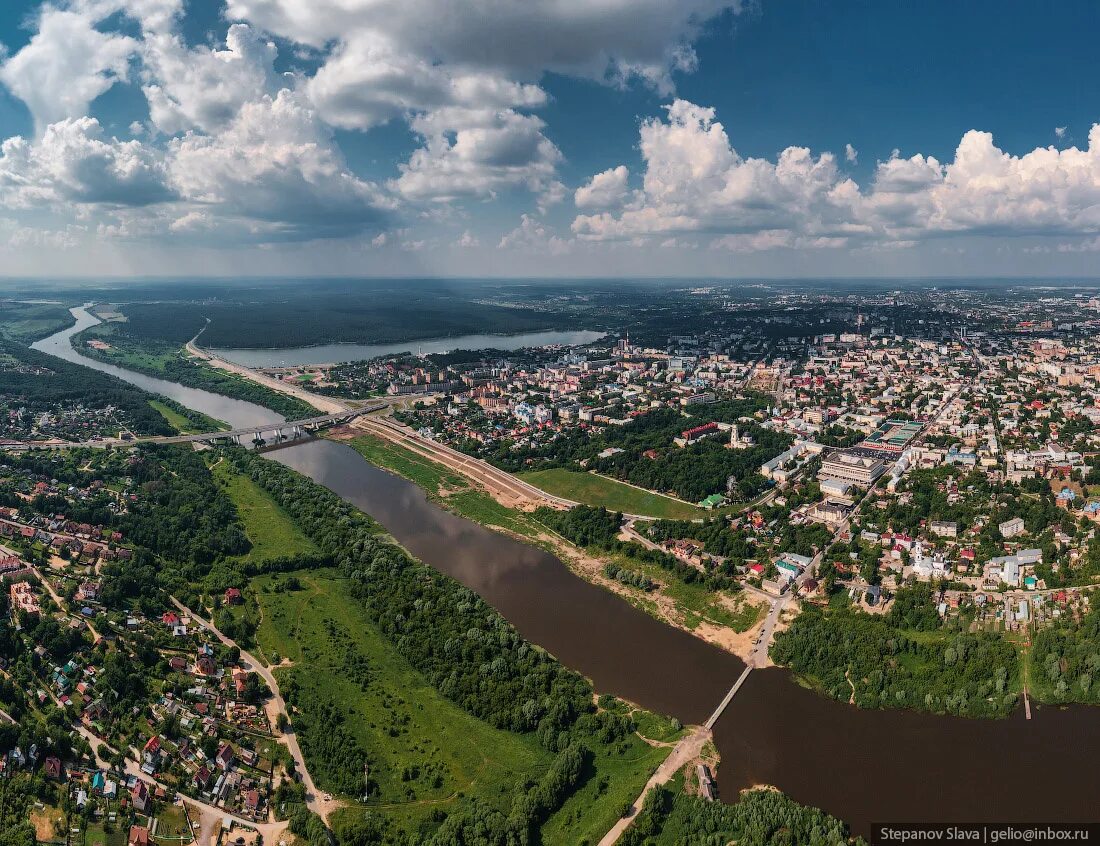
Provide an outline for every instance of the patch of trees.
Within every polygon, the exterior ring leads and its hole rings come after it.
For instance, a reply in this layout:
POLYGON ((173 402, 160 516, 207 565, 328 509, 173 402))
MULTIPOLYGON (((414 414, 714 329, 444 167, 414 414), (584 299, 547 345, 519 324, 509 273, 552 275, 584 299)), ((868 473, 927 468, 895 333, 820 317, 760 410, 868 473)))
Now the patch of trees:
POLYGON ((517 785, 506 813, 478 799, 467 799, 449 816, 438 810, 426 819, 419 833, 411 836, 397 830, 380 816, 368 813, 339 827, 338 838, 341 846, 517 846, 540 843, 538 832, 541 826, 591 774, 591 753, 583 744, 571 743, 558 753, 544 774, 536 782, 517 785))
POLYGON ((846 824, 818 809, 801 805, 781 793, 769 790, 754 790, 741 795, 738 802, 732 805, 706 801, 699 797, 673 793, 664 786, 650 793, 637 819, 619 841, 625 846, 662 846, 675 843, 679 846, 709 846, 734 842, 742 846, 845 846, 865 843, 862 838, 852 838, 846 824))
POLYGON ((471 803, 470 807, 450 816, 428 841, 429 846, 505 846, 538 842, 537 833, 542 824, 576 789, 591 757, 591 752, 580 744, 572 743, 559 753, 546 772, 536 783, 514 795, 511 807, 507 815, 480 803, 471 803))
POLYGON ((1064 615, 1049 626, 1042 628, 1035 634, 1031 654, 1032 669, 1031 677, 1035 683, 1037 696, 1044 701, 1056 703, 1100 703, 1100 608, 1092 607, 1078 622, 1069 615, 1064 615))
POLYGON ((30 820, 32 807, 39 796, 45 797, 45 785, 41 778, 34 776, 29 773, 16 771, 10 778, 5 779, 4 792, 4 800, 0 805, 0 845, 5 846, 37 846, 36 830, 30 820))
POLYGON ((295 681, 296 670, 284 693, 287 702, 294 705, 293 724, 304 753, 308 758, 310 772, 317 781, 333 791, 352 796, 361 796, 364 791, 364 765, 368 762, 367 754, 347 725, 347 711, 323 691, 312 685, 304 690, 295 681))
POLYGON ((160 595, 160 584, 163 573, 163 567, 151 553, 143 549, 136 549, 129 560, 120 559, 103 565, 101 572, 102 580, 101 601, 107 608, 122 608, 134 604, 146 615, 155 616, 163 605, 160 595))
POLYGON ((657 584, 643 574, 610 563, 606 563, 603 570, 605 577, 647 592, 653 590, 657 584))
POLYGON ((303 805, 295 810, 290 816, 288 821, 290 831, 311 846, 333 846, 334 840, 329 830, 319 816, 311 812, 303 805))
POLYGON ((579 674, 567 669, 541 649, 526 642, 491 606, 470 590, 406 554, 402 549, 380 537, 375 523, 327 489, 285 467, 240 449, 229 453, 236 466, 270 494, 322 550, 332 555, 349 581, 349 593, 360 602, 371 620, 410 664, 447 698, 492 726, 518 732, 534 732, 545 747, 558 751, 568 745, 580 717, 592 710, 592 688, 579 674))
POLYGON ((942 637, 916 639, 889 619, 849 609, 827 611, 806 607, 787 630, 776 635, 771 650, 773 661, 811 679, 830 697, 868 708, 907 708, 974 717, 1004 717, 1015 707, 1017 697, 1013 687, 1019 674, 1016 650, 997 634, 944 631, 942 637))
POLYGON ((780 530, 778 552, 788 552, 811 557, 818 551, 826 548, 832 540, 832 533, 824 524, 816 523, 794 525, 787 523, 780 530))
POLYGON ((52 617, 45 615, 38 617, 30 616, 26 618, 25 630, 30 642, 43 646, 56 664, 64 664, 87 645, 82 629, 75 629, 67 625, 63 625, 52 617))
POLYGON ((119 517, 120 527, 129 540, 150 550, 166 560, 180 566, 185 579, 193 581, 202 577, 211 563, 225 556, 244 554, 252 547, 240 523, 232 500, 215 482, 201 455, 185 447, 155 447, 141 446, 129 472, 140 492, 130 512, 119 517))
POLYGON ((935 631, 941 627, 941 619, 937 611, 938 595, 929 582, 918 582, 898 589, 887 617, 890 624, 900 628, 918 631, 935 631))
POLYGON ((643 563, 655 564, 687 584, 701 583, 711 590, 729 590, 737 588, 737 584, 728 573, 715 569, 705 572, 668 553, 651 549, 635 542, 619 540, 618 534, 622 521, 622 513, 609 511, 605 508, 580 505, 564 511, 542 506, 534 512, 536 518, 575 545, 610 553, 618 553, 643 563))
POLYGON ((503 469, 514 472, 535 467, 585 467, 650 490, 669 491, 683 499, 694 502, 714 493, 727 493, 727 482, 732 478, 734 486, 730 493, 737 498, 749 499, 765 489, 767 482, 758 472, 760 465, 789 447, 792 441, 788 435, 771 431, 753 423, 741 423, 742 434, 753 436, 757 444, 749 449, 729 450, 721 433, 681 448, 674 447, 673 440, 685 430, 710 422, 732 422, 766 407, 767 399, 759 395, 691 407, 686 413, 672 407, 653 410, 632 420, 628 425, 607 427, 595 437, 578 428, 570 429, 551 442, 532 446, 517 447, 509 441, 500 442, 491 453, 482 456, 503 469), (602 459, 598 455, 609 447, 623 451, 602 459), (650 449, 657 452, 656 459, 644 456, 650 449))
POLYGON ((658 542, 679 539, 693 539, 702 542, 706 551, 710 554, 726 558, 732 566, 757 557, 757 544, 745 536, 742 529, 732 527, 726 517, 715 517, 699 523, 692 521, 660 520, 652 522, 648 531, 649 537, 658 542))

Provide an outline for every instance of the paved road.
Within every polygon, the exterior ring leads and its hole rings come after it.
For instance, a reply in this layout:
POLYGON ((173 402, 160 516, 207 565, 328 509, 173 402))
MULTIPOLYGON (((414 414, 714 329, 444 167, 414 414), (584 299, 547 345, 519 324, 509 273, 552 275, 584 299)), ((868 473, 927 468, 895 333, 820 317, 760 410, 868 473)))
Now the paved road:
POLYGON ((337 413, 349 411, 352 407, 344 402, 335 398, 321 396, 307 390, 299 385, 272 377, 227 360, 198 346, 196 342, 204 329, 184 346, 187 352, 211 366, 240 376, 282 394, 293 397, 307 403, 325 413, 337 413))
POLYGON ((306 792, 306 803, 308 808, 328 823, 330 814, 341 805, 338 801, 327 798, 317 790, 302 753, 292 725, 289 721, 289 713, 276 679, 270 669, 218 629, 213 623, 204 619, 173 597, 170 599, 176 607, 191 618, 193 622, 210 632, 227 646, 237 648, 240 655, 240 664, 247 671, 254 672, 264 680, 272 694, 269 704, 274 715, 282 714, 288 718, 288 728, 277 737, 287 747, 290 752, 306 792))

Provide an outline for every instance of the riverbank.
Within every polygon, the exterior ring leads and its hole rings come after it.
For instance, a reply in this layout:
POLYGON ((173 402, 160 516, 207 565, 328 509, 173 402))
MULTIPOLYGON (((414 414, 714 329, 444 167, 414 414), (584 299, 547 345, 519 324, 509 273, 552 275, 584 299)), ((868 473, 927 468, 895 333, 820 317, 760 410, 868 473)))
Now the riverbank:
POLYGON ((316 415, 315 406, 301 398, 273 389, 241 374, 212 366, 211 362, 194 355, 189 355, 174 345, 163 342, 143 341, 130 337, 120 327, 125 324, 99 323, 71 336, 71 344, 80 355, 151 377, 171 381, 186 387, 209 391, 229 398, 257 403, 289 419, 303 419, 316 415))
MULTIPOLYGON (((723 758, 718 788, 723 801, 735 801, 740 790, 759 784, 774 784, 800 804, 819 807, 850 822, 854 831, 868 836, 875 820, 916 818, 933 806, 941 822, 973 821, 977 807, 984 818, 1025 824, 1039 818, 1090 819, 1095 813, 1091 774, 1100 725, 1095 708, 1048 708, 1028 723, 1021 712, 1006 720, 961 719, 911 711, 858 709, 797 686, 787 670, 756 670, 714 728, 714 743, 723 758), (980 807, 970 791, 949 788, 967 784, 985 785, 980 807)), ((595 680, 597 689, 615 691, 658 712, 678 715, 684 723, 702 722, 744 668, 733 655, 639 611, 614 595, 579 578, 544 550, 438 508, 417 485, 374 466, 345 446, 320 440, 268 452, 264 457, 288 464, 372 515, 419 559, 462 582, 504 614, 530 642, 550 650, 562 663, 595 680)), ((105 369, 147 390, 165 394, 235 426, 254 426, 275 416, 267 409, 135 374, 76 356, 63 332, 64 343, 56 354, 94 369, 105 369)))
POLYGON ((658 568, 633 561, 627 562, 629 566, 647 570, 647 577, 660 585, 655 591, 645 591, 606 576, 605 566, 625 563, 620 558, 579 548, 541 522, 530 512, 517 508, 515 498, 484 486, 429 458, 399 445, 353 427, 344 427, 327 433, 330 439, 346 443, 369 461, 418 485, 433 501, 454 513, 525 542, 535 544, 555 555, 577 576, 612 593, 658 620, 695 636, 747 661, 763 623, 763 605, 744 595, 735 598, 709 591, 700 585, 685 585, 658 568))

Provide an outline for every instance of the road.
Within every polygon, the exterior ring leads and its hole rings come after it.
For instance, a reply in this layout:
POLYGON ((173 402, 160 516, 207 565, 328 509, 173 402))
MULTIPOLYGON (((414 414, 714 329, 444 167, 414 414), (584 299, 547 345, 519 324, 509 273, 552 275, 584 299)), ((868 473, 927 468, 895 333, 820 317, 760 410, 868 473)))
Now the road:
MULTIPOLYGON (((257 830, 263 837, 265 843, 276 844, 288 827, 288 822, 258 822, 236 815, 208 803, 178 793, 179 800, 195 810, 200 818, 200 829, 211 836, 209 843, 213 844, 213 836, 220 828, 222 819, 228 819, 239 825, 257 830)), ((105 749, 113 758, 118 752, 98 736, 82 725, 76 725, 75 730, 90 744, 97 767, 107 772, 116 772, 103 753, 105 749)), ((137 762, 127 757, 124 764, 124 775, 140 780, 153 787, 163 787, 169 794, 175 790, 142 772, 137 762)))
POLYGON ((330 414, 351 411, 351 406, 338 399, 318 395, 296 384, 275 378, 227 360, 198 346, 196 342, 206 326, 185 346, 186 351, 191 355, 216 368, 242 377, 282 394, 293 397, 309 404, 320 411, 330 414))
POLYGON ((681 768, 700 756, 705 745, 711 738, 711 731, 705 727, 699 727, 680 741, 669 755, 659 766, 647 782, 640 794, 634 802, 630 814, 618 820, 615 824, 599 842, 598 846, 613 846, 633 822, 636 815, 644 805, 646 797, 652 790, 669 782, 681 768))
POLYGON ((287 718, 287 728, 277 738, 288 748, 305 789, 307 807, 328 823, 330 814, 340 807, 341 803, 318 791, 307 766, 291 722, 288 710, 277 681, 270 669, 218 629, 213 623, 205 620, 172 596, 171 600, 178 610, 190 617, 194 623, 207 630, 227 646, 236 648, 239 652, 241 666, 247 671, 254 672, 262 678, 271 692, 269 703, 269 717, 281 714, 287 718))
POLYGON ((179 444, 205 442, 222 439, 233 439, 271 432, 278 440, 282 439, 282 432, 296 428, 311 429, 323 427, 333 423, 349 421, 360 415, 379 410, 387 406, 384 402, 357 409, 351 409, 279 424, 269 424, 236 429, 166 436, 136 436, 129 439, 108 438, 79 442, 39 442, 33 441, 18 443, 9 442, 0 445, 1 449, 20 450, 38 448, 63 449, 82 448, 101 448, 129 446, 141 443, 166 444, 179 444))

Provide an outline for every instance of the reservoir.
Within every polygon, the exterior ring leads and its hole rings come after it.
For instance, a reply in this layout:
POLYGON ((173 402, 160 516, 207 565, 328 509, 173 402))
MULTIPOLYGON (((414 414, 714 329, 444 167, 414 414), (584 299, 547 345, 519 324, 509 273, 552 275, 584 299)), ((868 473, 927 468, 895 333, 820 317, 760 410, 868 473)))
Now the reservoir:
MULTIPOLYGON (((1100 748, 1100 709, 1040 707, 1029 722, 1019 709, 1009 720, 979 721, 902 711, 864 711, 820 696, 794 683, 788 671, 754 670, 715 727, 715 741, 722 758, 718 779, 722 799, 733 800, 741 788, 763 783, 776 786, 800 802, 822 808, 850 823, 856 833, 868 835, 873 824, 931 819, 940 822, 1082 822, 1098 819, 1096 761, 1100 748)), ((347 445, 321 440, 282 448, 266 455, 308 475, 373 516, 417 557, 473 589, 499 610, 524 636, 592 679, 597 691, 613 693, 688 723, 700 723, 709 715, 744 667, 738 658, 659 622, 613 595, 576 577, 555 557, 443 510, 414 484, 371 465, 347 445)), ((258 406, 136 374, 82 357, 70 348, 68 337, 96 320, 76 308, 77 326, 35 344, 36 348, 108 372, 240 427, 279 419, 258 406)))
POLYGON ((460 350, 498 349, 508 351, 534 346, 583 344, 592 342, 604 336, 603 332, 584 330, 564 331, 549 330, 513 335, 477 334, 383 344, 356 344, 344 343, 282 349, 211 349, 210 351, 227 360, 249 367, 271 367, 336 363, 363 360, 404 352, 427 354, 445 353, 460 350))

